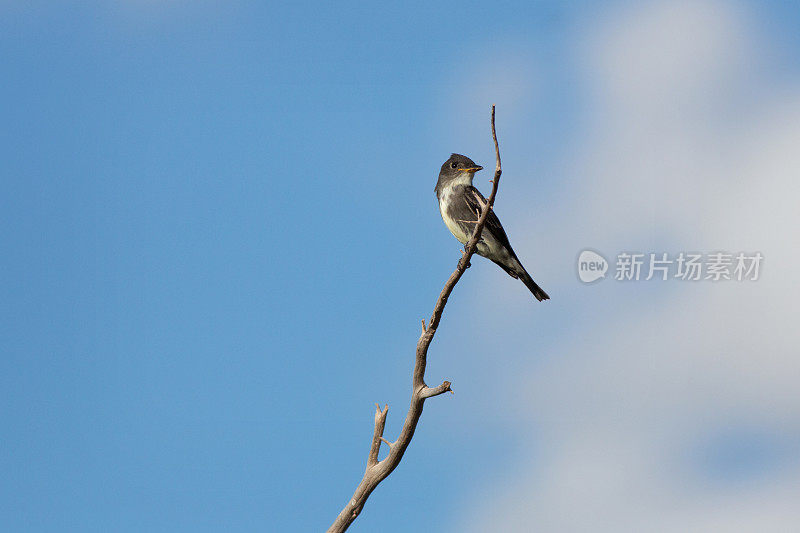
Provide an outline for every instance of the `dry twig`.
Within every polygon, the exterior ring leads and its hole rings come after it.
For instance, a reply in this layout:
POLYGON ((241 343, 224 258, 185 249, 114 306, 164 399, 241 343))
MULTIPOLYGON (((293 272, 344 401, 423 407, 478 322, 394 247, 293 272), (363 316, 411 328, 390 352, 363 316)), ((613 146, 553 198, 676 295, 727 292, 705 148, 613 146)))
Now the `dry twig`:
POLYGON ((437 300, 427 327, 422 319, 422 333, 417 343, 416 358, 413 375, 411 404, 399 436, 392 444, 383 437, 388 409, 388 405, 382 409, 376 405, 374 434, 368 456, 366 470, 350 501, 345 506, 329 529, 328 533, 344 532, 358 516, 372 491, 397 467, 412 439, 423 409, 424 400, 451 391, 451 384, 448 380, 435 387, 428 387, 424 380, 428 349, 436 332, 446 304, 455 286, 470 264, 470 260, 475 251, 488 215, 494 203, 502 170, 498 143, 495 128, 495 105, 491 111, 491 127, 496 156, 496 166, 491 193, 479 219, 472 237, 468 242, 455 270, 445 284, 437 300), (386 443, 389 448, 389 453, 383 460, 378 461, 381 442, 386 443))

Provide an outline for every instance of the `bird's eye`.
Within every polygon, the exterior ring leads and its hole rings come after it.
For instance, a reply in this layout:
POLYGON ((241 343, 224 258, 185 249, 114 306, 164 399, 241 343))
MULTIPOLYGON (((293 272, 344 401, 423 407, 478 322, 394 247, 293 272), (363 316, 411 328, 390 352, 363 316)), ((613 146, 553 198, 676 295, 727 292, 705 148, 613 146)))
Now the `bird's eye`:
POLYGON ((458 165, 457 164, 456 162, 452 162, 450 166, 451 166, 452 169, 456 169, 458 165))

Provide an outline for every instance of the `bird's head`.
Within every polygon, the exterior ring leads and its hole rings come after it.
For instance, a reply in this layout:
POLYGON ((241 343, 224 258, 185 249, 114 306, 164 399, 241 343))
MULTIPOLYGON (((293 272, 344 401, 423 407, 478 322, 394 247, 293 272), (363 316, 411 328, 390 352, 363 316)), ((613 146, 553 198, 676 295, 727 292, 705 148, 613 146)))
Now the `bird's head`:
POLYGON ((435 189, 437 198, 442 198, 441 193, 448 188, 457 185, 472 185, 474 173, 482 169, 482 167, 473 162, 469 157, 453 153, 450 157, 442 166, 435 189))
POLYGON ((475 163, 469 158, 463 155, 453 153, 450 157, 442 166, 440 171, 439 180, 441 183, 456 182, 462 181, 466 184, 471 184, 475 172, 482 170, 483 167, 475 163))

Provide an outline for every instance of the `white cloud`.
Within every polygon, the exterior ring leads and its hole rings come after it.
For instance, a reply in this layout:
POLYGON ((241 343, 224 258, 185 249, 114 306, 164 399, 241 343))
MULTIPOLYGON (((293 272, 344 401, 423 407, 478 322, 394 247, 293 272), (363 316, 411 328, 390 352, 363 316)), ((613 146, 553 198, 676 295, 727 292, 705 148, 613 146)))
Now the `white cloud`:
MULTIPOLYGON (((766 256, 761 280, 751 283, 678 282, 635 286, 641 297, 624 298, 622 283, 594 293, 563 272, 564 263, 549 267, 542 277, 563 282, 552 289, 576 306, 591 305, 597 308, 595 321, 581 319, 555 342, 558 352, 512 379, 496 403, 523 402, 526 407, 507 420, 510 432, 533 426, 536 432, 519 438, 535 440, 542 455, 531 459, 502 490, 495 487, 464 505, 471 510, 457 531, 784 531, 800 522, 800 402, 798 396, 800 329, 795 326, 800 287, 794 276, 800 257, 797 242, 800 212, 795 206, 800 195, 800 85, 780 88, 760 69, 757 55, 764 46, 748 27, 743 9, 728 2, 658 2, 629 9, 603 20, 583 51, 588 84, 594 89, 596 116, 588 140, 575 147, 573 169, 585 178, 582 188, 529 223, 531 228, 545 220, 556 230, 547 240, 553 257, 572 258, 586 244, 611 253, 648 244, 668 252, 676 249, 761 251, 766 256), (766 435, 767 444, 747 455, 726 458, 724 447, 730 431, 766 435), (733 480, 724 476, 761 453, 769 458, 733 480), (717 473, 709 464, 708 455, 724 463, 717 473), (587 228, 578 211, 599 222, 587 228)), ((535 330, 521 340, 534 346, 535 330)), ((524 240, 516 248, 536 249, 524 240)))

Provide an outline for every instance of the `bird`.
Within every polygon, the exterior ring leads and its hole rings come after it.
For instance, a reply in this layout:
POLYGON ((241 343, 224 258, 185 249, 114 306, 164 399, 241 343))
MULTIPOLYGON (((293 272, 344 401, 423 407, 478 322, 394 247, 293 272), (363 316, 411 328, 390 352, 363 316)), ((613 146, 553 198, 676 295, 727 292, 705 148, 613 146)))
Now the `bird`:
MULTIPOLYGON (((473 185, 474 174, 483 168, 464 155, 453 153, 441 167, 435 191, 439 204, 440 213, 445 224, 449 230, 462 244, 466 244, 472 236, 483 207, 487 204, 487 199, 473 185)), ((478 254, 492 261, 513 278, 521 280, 538 301, 549 300, 548 294, 538 286, 523 266, 512 248, 507 235, 494 210, 490 210, 476 248, 478 254)))

